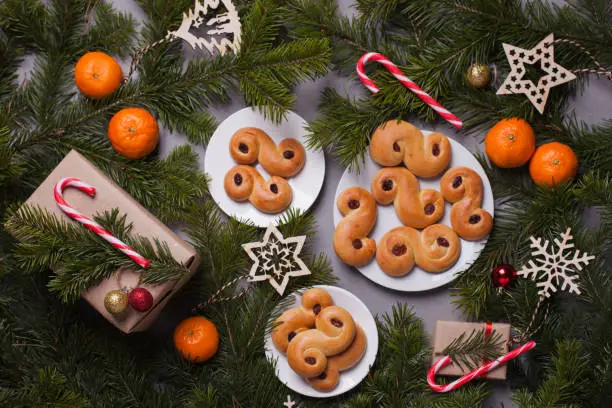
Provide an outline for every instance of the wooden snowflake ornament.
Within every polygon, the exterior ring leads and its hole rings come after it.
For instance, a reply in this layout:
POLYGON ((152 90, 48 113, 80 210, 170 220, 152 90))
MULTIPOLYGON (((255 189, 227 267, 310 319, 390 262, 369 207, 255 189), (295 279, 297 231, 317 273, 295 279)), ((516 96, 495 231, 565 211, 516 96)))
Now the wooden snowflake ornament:
POLYGON ((550 253, 548 249, 550 242, 545 240, 542 244, 542 238, 538 238, 530 237, 531 242, 530 247, 535 249, 531 254, 535 259, 529 260, 528 265, 524 266, 518 271, 518 275, 535 281, 540 289, 539 293, 540 297, 550 297, 552 293, 556 292, 559 288, 578 295, 581 293, 578 283, 579 277, 577 273, 582 270, 583 265, 587 266, 595 257, 586 253, 580 254, 579 250, 563 253, 567 250, 574 248, 574 244, 570 242, 572 239, 571 230, 569 227, 565 233, 561 234, 561 242, 558 238, 554 240, 557 247, 556 251, 551 248, 550 253))
POLYGON ((570 81, 576 78, 575 74, 561 66, 554 61, 554 34, 551 33, 533 48, 528 50, 505 43, 503 45, 505 53, 511 67, 511 71, 497 92, 497 95, 514 94, 525 94, 540 113, 543 113, 551 87, 553 87, 570 81), (536 86, 531 80, 523 78, 526 73, 526 69, 525 64, 530 65, 538 63, 539 61, 541 68, 547 75, 540 77, 536 86))
POLYGON ((301 251, 307 236, 302 236, 285 238, 275 226, 271 224, 266 231, 262 242, 247 243, 242 245, 249 256, 254 262, 249 273, 249 280, 253 282, 258 281, 268 280, 281 296, 283 295, 290 277, 302 276, 311 274, 310 270, 298 256, 301 251))
POLYGON ((241 25, 239 17, 235 7, 230 0, 196 0, 194 8, 184 15, 181 25, 178 30, 167 33, 169 38, 181 38, 191 45, 194 49, 199 48, 207 49, 213 55, 216 49, 222 56, 228 51, 238 52, 240 47, 241 25), (205 26, 204 33, 207 37, 201 38, 195 32, 202 30, 201 26, 205 26), (218 12, 211 17, 207 16, 209 12, 218 12))

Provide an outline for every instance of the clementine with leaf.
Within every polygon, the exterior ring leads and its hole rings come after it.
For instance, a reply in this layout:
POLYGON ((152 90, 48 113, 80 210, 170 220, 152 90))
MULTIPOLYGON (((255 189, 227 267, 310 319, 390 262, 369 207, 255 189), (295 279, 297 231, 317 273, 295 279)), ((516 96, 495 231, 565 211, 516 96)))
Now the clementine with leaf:
POLYGON ((80 91, 86 96, 93 99, 101 99, 111 94, 118 89, 123 78, 122 69, 118 62, 110 56, 102 52, 88 52, 79 59, 74 69, 74 74, 75 82, 80 91))
POLYGON ((184 358, 192 362, 203 362, 208 360, 217 352, 219 341, 219 336, 216 326, 209 320, 201 316, 193 316, 182 321, 176 328, 174 332, 174 340, 175 346, 184 358))
POLYGON ((118 112, 111 118, 108 129, 108 136, 113 148, 123 156, 133 159, 139 159, 151 153, 155 148, 158 142, 159 136, 159 130, 158 125, 154 117, 147 111, 141 108, 125 108, 118 112))
POLYGON ((511 118, 499 121, 488 133, 485 138, 485 151, 490 161, 499 167, 504 168, 512 168, 521 166, 528 162, 535 150, 535 135, 532 128, 525 120, 518 118, 511 118))
POLYGON ((567 181, 572 180, 576 175, 578 167, 578 159, 573 150, 567 145, 557 142, 551 142, 538 147, 532 158, 529 168, 531 177, 536 184, 541 184, 550 186, 567 181))

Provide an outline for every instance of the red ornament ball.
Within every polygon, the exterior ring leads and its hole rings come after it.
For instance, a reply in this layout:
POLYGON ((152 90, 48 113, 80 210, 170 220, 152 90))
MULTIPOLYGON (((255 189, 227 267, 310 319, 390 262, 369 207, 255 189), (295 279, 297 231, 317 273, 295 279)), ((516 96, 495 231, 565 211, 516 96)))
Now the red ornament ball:
POLYGON ((128 297, 128 301, 131 307, 140 312, 146 312, 152 307, 153 303, 153 297, 151 293, 146 289, 141 287, 137 287, 130 292, 128 297))
POLYGON ((517 272, 513 266, 509 264, 501 264, 493 269, 492 274, 493 285, 496 287, 507 288, 517 277, 517 272))

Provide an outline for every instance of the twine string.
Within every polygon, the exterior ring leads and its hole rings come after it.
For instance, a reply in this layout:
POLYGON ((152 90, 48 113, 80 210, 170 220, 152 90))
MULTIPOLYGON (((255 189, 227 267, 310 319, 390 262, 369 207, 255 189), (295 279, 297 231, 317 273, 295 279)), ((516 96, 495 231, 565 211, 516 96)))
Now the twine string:
POLYGON ((221 293, 229 287, 233 285, 241 280, 249 278, 249 275, 243 275, 235 278, 228 282, 217 290, 214 294, 210 296, 207 300, 195 306, 192 310, 193 313, 196 313, 200 310, 213 303, 217 303, 221 302, 237 300, 243 296, 249 291, 251 290, 252 286, 250 285, 245 288, 238 293, 233 295, 224 297, 220 297, 221 293))
POLYGON ((84 21, 86 29, 88 27, 93 15, 95 9, 99 1, 100 0, 88 0, 88 2, 84 15, 84 21))
POLYGON ((159 40, 154 42, 143 48, 142 48, 135 53, 133 57, 130 65, 130 69, 128 75, 124 80, 124 84, 127 83, 133 74, 136 68, 144 56, 152 49, 164 43, 175 39, 174 35, 169 32, 166 36, 159 40))
POLYGON ((511 338, 510 343, 519 344, 525 341, 529 337, 530 337, 539 331, 543 326, 547 320, 550 308, 550 304, 546 302, 546 309, 543 317, 541 321, 537 326, 532 329, 537 317, 541 307, 546 299, 544 296, 540 296, 531 318, 530 323, 522 334, 522 335, 511 338))
POLYGON ((573 73, 591 73, 607 77, 608 80, 612 80, 612 71, 607 70, 592 54, 591 52, 579 43, 573 40, 565 39, 557 39, 553 42, 554 44, 565 43, 573 45, 578 48, 589 57, 598 69, 585 68, 581 69, 577 69, 569 70, 573 73))

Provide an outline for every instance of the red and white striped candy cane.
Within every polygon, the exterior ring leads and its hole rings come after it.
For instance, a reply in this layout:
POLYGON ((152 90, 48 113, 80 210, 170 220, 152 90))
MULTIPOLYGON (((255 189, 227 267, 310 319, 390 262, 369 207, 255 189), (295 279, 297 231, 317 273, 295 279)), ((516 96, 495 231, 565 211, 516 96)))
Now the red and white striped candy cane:
POLYGON ((457 117, 451 113, 418 86, 418 85, 403 74, 396 65, 383 55, 379 53, 366 53, 358 61, 356 69, 358 75, 363 84, 374 94, 378 93, 379 89, 376 85, 365 73, 364 64, 371 60, 378 62, 384 66, 406 87, 414 93, 445 119, 455 127, 459 129, 463 126, 463 122, 457 117))
POLYGON ((61 210, 70 217, 79 222, 98 235, 129 257, 141 267, 146 268, 150 266, 149 261, 135 251, 126 244, 114 236, 97 223, 74 209, 63 199, 63 190, 67 187, 74 187, 87 194, 93 197, 96 191, 94 187, 76 178, 62 178, 54 187, 54 195, 56 203, 61 210))
POLYGON ((448 392, 456 389, 476 378, 486 373, 491 371, 501 365, 534 348, 537 344, 533 341, 530 341, 525 344, 510 352, 476 369, 447 385, 438 385, 435 381, 435 376, 441 368, 451 363, 451 360, 449 356, 444 357, 433 365, 428 372, 427 379, 429 385, 432 390, 436 392, 448 392))

